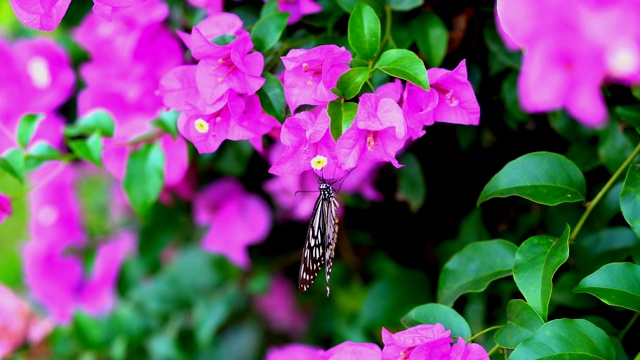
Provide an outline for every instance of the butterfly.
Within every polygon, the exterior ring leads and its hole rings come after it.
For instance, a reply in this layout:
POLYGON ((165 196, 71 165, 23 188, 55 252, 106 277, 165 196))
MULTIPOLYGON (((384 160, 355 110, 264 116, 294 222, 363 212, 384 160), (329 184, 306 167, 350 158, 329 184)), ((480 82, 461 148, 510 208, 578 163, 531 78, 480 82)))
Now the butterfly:
POLYGON ((319 187, 319 194, 314 206, 303 250, 299 274, 299 292, 305 292, 316 279, 322 265, 325 264, 327 298, 330 293, 329 283, 339 227, 337 213, 339 206, 335 191, 332 186, 336 181, 332 182, 328 182, 322 176, 318 177, 319 187))

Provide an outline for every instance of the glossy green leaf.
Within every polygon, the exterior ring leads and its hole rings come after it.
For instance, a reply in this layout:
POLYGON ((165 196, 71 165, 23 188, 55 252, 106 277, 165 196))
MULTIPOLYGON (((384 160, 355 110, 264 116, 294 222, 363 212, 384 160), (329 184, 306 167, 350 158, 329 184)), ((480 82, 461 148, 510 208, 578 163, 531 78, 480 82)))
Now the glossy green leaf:
POLYGON ((266 80, 262 88, 258 90, 257 94, 260 100, 262 107, 266 113, 274 117, 281 123, 283 123, 285 118, 285 108, 286 106, 283 85, 281 81, 271 73, 264 73, 263 76, 266 80))
POLYGON ((374 66, 376 68, 391 76, 408 81, 429 91, 429 82, 427 76, 426 68, 423 62, 414 52, 404 49, 391 49, 383 52, 374 66))
POLYGON ((381 28, 380 21, 374 9, 370 6, 363 2, 359 2, 355 7, 351 13, 348 23, 348 39, 350 46, 355 52, 357 57, 367 60, 373 60, 376 56, 380 48, 380 38, 381 28))
POLYGON ((86 116, 77 120, 76 123, 70 125, 65 128, 64 133, 66 136, 71 137, 85 135, 89 136, 96 132, 107 137, 112 137, 114 133, 115 125, 113 118, 109 113, 102 111, 93 111, 86 116))
POLYGON ((608 263, 621 261, 632 254, 633 250, 640 247, 640 240, 629 227, 623 226, 617 227, 610 227, 581 238, 572 246, 571 251, 572 257, 575 261, 575 266, 584 274, 593 272, 608 263))
POLYGON ((340 98, 329 103, 327 109, 328 114, 331 120, 330 127, 332 136, 336 141, 353 122, 357 111, 358 105, 357 103, 349 102, 344 102, 340 98))
POLYGON ((447 28, 443 21, 434 12, 422 12, 420 15, 411 21, 412 36, 416 42, 418 49, 424 56, 429 67, 439 67, 441 64, 446 54, 449 41, 449 33, 447 28))
POLYGON ((636 235, 640 238, 640 166, 637 164, 633 164, 629 166, 622 190, 620 194, 620 206, 624 217, 636 235))
POLYGON ((518 346, 524 340, 537 331, 544 323, 543 319, 540 316, 529 304, 524 301, 519 299, 509 301, 507 305, 507 322, 504 327, 498 330, 493 337, 496 343, 502 347, 512 349, 518 346))
POLYGON ((544 205, 555 205, 567 202, 576 202, 585 200, 586 186, 585 179, 577 166, 563 156, 558 154, 547 152, 537 152, 524 155, 510 162, 492 178, 482 191, 477 202, 477 206, 492 198, 498 197, 519 196, 544 205))
POLYGON ((269 0, 264 3, 260 10, 260 18, 263 18, 271 14, 279 12, 278 5, 278 1, 276 0, 269 0))
POLYGON ((96 131, 86 139, 72 140, 68 141, 68 145, 75 155, 92 163, 98 167, 102 167, 102 154, 103 148, 102 141, 102 137, 98 131, 96 131))
POLYGON ((373 8, 377 14, 382 14, 385 3, 385 0, 336 0, 337 4, 347 13, 352 13, 356 6, 361 3, 365 3, 373 8))
POLYGON ((164 132, 170 135, 175 138, 178 134, 177 123, 177 119, 180 113, 172 110, 173 111, 166 111, 160 114, 157 120, 152 121, 152 125, 156 126, 164 132))
POLYGON ((515 259, 513 270, 513 277, 519 289, 531 307, 535 309, 546 322, 548 312, 548 308, 552 290, 552 280, 553 276, 559 267, 568 259, 569 253, 569 247, 568 243, 570 232, 569 226, 567 225, 562 235, 558 238, 545 235, 539 235, 531 237, 523 242, 518 249, 515 259))
POLYGON ((287 21, 290 14, 286 12, 275 12, 264 17, 257 21, 251 31, 251 36, 255 49, 261 52, 265 52, 271 49, 277 43, 287 26, 287 21))
POLYGON ((423 205, 426 197, 427 189, 422 167, 417 157, 412 152, 404 152, 399 158, 399 162, 404 165, 402 168, 397 169, 398 188, 394 198, 398 201, 404 201, 408 203, 412 212, 417 212, 423 205))
POLYGON ((19 148, 16 148, 5 151, 0 158, 0 169, 2 170, 19 181, 19 182, 24 183, 25 160, 25 156, 23 150, 19 148))
POLYGON ((17 137, 16 139, 19 146, 26 148, 31 140, 36 129, 39 121, 45 117, 43 115, 30 114, 23 116, 19 123, 17 131, 17 137))
POLYGON ((392 10, 397 11, 408 11, 419 7, 424 4, 424 0, 386 0, 386 3, 392 10))
POLYGON ((439 303, 451 306, 460 295, 469 292, 478 292, 483 290, 494 280, 511 275, 517 248, 513 243, 505 240, 498 239, 476 242, 468 245, 458 252, 445 264, 440 276, 438 283, 437 298, 439 303))
POLYGON ((46 161, 59 160, 64 159, 64 155, 60 151, 44 142, 37 142, 29 151, 25 159, 25 168, 28 170, 32 170, 36 168, 46 161))
POLYGON ((537 332, 526 339, 510 354, 509 360, 563 359, 597 359, 608 360, 615 359, 615 351, 612 343, 606 333, 587 320, 579 319, 557 319, 549 322, 540 327, 537 332))
POLYGON ((127 162, 125 175, 123 181, 123 186, 128 199, 133 208, 140 217, 144 218, 152 205, 156 202, 164 184, 164 172, 165 156, 159 144, 157 143, 148 143, 131 153, 127 162))
POLYGON ((336 86, 340 93, 339 95, 346 99, 350 99, 356 96, 360 91, 364 83, 368 80, 370 72, 369 68, 363 67, 356 67, 348 70, 340 76, 337 82, 336 86))
POLYGON ((416 326, 422 324, 434 324, 439 323, 443 325, 447 330, 451 330, 451 337, 455 338, 459 337, 468 338, 471 336, 471 331, 468 323, 462 316, 451 307, 436 303, 430 303, 415 307, 404 316, 402 318, 402 322, 405 326, 410 327, 416 326))
POLYGON ((629 263, 612 263, 604 266, 597 271, 583 279, 574 290, 576 292, 588 293, 596 297, 608 305, 617 306, 635 311, 640 313, 640 265, 629 263))

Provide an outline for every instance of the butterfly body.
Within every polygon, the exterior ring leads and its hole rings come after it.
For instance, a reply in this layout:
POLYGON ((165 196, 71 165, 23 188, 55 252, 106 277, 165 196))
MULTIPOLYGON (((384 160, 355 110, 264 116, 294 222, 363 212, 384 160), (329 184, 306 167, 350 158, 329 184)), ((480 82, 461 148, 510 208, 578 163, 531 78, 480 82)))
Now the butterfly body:
POLYGON ((335 191, 330 184, 324 178, 320 177, 319 194, 314 206, 303 250, 299 276, 299 288, 300 292, 305 292, 315 280, 323 264, 326 266, 326 281, 327 297, 330 292, 329 283, 333 258, 334 258, 338 232, 338 223, 337 210, 339 206, 335 191))

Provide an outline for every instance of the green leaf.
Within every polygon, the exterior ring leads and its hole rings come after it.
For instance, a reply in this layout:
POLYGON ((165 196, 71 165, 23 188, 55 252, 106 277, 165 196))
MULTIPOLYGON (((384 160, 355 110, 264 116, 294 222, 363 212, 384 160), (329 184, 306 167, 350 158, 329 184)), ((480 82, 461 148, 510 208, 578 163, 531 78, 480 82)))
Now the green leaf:
POLYGON ((25 159, 25 168, 28 170, 32 170, 36 168, 46 161, 59 160, 64 159, 64 155, 58 150, 47 144, 43 142, 37 142, 29 151, 25 159))
POLYGON ((158 198, 164 184, 164 172, 165 156, 159 144, 157 143, 147 143, 130 154, 126 167, 126 172, 123 181, 123 186, 128 199, 136 213, 142 218, 144 218, 151 206, 158 198))
POLYGON ((416 326, 422 324, 434 324, 439 323, 443 325, 447 330, 451 330, 451 337, 455 338, 459 337, 468 338, 471 336, 471 331, 467 322, 460 314, 450 307, 436 303, 430 303, 416 307, 409 311, 406 315, 402 317, 402 322, 405 326, 410 327, 416 326))
POLYGON ((337 82, 336 86, 340 93, 339 95, 346 99, 350 99, 356 96, 360 91, 363 85, 368 79, 370 74, 370 69, 363 67, 356 67, 348 70, 340 76, 337 82))
POLYGON ((261 18, 254 26, 251 31, 251 36, 254 46, 257 51, 264 52, 268 51, 277 43, 286 27, 288 18, 290 14, 287 12, 276 12, 261 18))
POLYGON ((528 239, 521 244, 516 254, 513 270, 513 277, 519 289, 527 301, 538 313, 546 322, 548 312, 548 308, 552 290, 552 280, 553 276, 559 267, 568 259, 569 253, 569 248, 568 243, 570 232, 568 224, 562 234, 559 238, 543 235, 534 236, 528 239))
POLYGON ((626 159, 633 151, 634 145, 624 133, 623 128, 620 124, 610 121, 606 127, 599 132, 598 153, 600 159, 611 174, 615 173, 619 167, 623 164, 626 159))
POLYGON ((180 113, 176 111, 172 110, 173 111, 166 111, 160 114, 160 116, 155 120, 150 123, 166 133, 171 135, 174 139, 178 134, 177 123, 177 119, 180 113))
POLYGON ((270 0, 266 2, 265 2, 263 6, 261 7, 260 12, 260 18, 263 18, 271 14, 279 12, 278 5, 278 1, 276 0, 270 0))
POLYGON ((494 280, 511 275, 517 248, 513 243, 500 239, 494 240, 482 241, 470 244, 454 255, 444 266, 439 278, 437 294, 438 302, 447 305, 451 306, 460 295, 469 292, 478 292, 483 290, 494 280))
POLYGON ((540 316, 529 304, 522 300, 517 299, 509 301, 507 305, 507 322, 504 327, 497 331, 494 336, 495 342, 502 347, 512 349, 516 347, 524 340, 537 331, 544 323, 543 319, 540 316))
POLYGON ((416 42, 418 49, 424 56, 429 67, 439 67, 441 64, 446 54, 449 40, 449 33, 447 28, 443 21, 434 13, 429 11, 421 13, 418 17, 411 21, 410 25, 412 30, 412 35, 416 42))
MULTIPOLYGON (((483 32, 484 36, 484 40, 487 45, 488 50, 491 57, 490 66, 498 67, 500 71, 506 68, 517 70, 519 70, 521 66, 521 51, 511 51, 507 49, 497 31, 495 26, 488 24, 485 27, 483 32)), ((498 69, 494 69, 490 70, 491 75, 497 74, 498 69)))
POLYGON ((416 156, 410 152, 404 152, 399 158, 399 162, 405 165, 401 168, 397 169, 398 183, 398 188, 395 197, 396 201, 406 201, 409 205, 412 212, 416 212, 423 206, 426 196, 427 190, 422 168, 420 163, 416 156))
POLYGON ((510 354, 509 360, 563 359, 597 359, 608 360, 615 359, 615 351, 612 343, 605 332, 588 321, 581 319, 557 319, 549 322, 540 327, 537 332, 526 339, 510 354))
POLYGON ((621 307, 635 311, 640 313, 640 265, 629 263, 612 263, 604 266, 592 274, 583 279, 573 291, 578 292, 588 293, 596 297, 608 305, 621 307))
POLYGON ((264 85, 258 90, 257 94, 260 100, 262 107, 267 114, 272 116, 277 119, 281 123, 283 123, 285 118, 285 108, 286 106, 283 86, 281 81, 271 73, 264 73, 263 76, 266 80, 264 85))
POLYGON ((26 148, 31 140, 36 129, 39 121, 45 117, 43 115, 29 114, 23 117, 20 121, 17 131, 17 142, 20 147, 26 148))
POLYGON ((640 104, 633 104, 635 105, 615 106, 613 109, 613 111, 621 120, 635 128, 640 128, 640 104))
POLYGON ((102 167, 102 154, 103 148, 102 141, 102 137, 98 131, 96 131, 86 139, 70 140, 68 143, 69 148, 80 158, 89 161, 98 167, 102 167))
POLYGON ((633 164, 629 166, 622 190, 620 194, 620 206, 624 217, 636 235, 640 238, 640 212, 640 168, 638 164, 633 164))
POLYGON ((19 148, 14 148, 4 152, 0 159, 0 169, 16 179, 21 183, 24 183, 25 157, 23 150, 19 148))
POLYGON ((387 5, 393 10, 396 11, 408 11, 416 8, 419 7, 424 4, 424 0, 386 0, 387 5))
POLYGON ((408 81, 429 91, 429 83, 425 66, 423 62, 414 52, 404 49, 393 49, 384 51, 374 66, 376 68, 391 76, 408 81))
POLYGON ((380 38, 381 28, 380 21, 373 8, 365 3, 359 2, 355 7, 351 13, 348 23, 348 39, 350 46, 355 52, 358 57, 367 60, 373 60, 377 54, 380 48, 380 38))
POLYGON ((107 339, 107 334, 104 324, 100 320, 90 316, 83 312, 79 311, 74 314, 72 323, 73 327, 73 332, 76 338, 82 343, 83 347, 91 349, 97 349, 106 345, 107 339))
POLYGON ((537 152, 524 155, 510 162, 492 178, 482 191, 477 202, 478 206, 482 203, 492 198, 498 197, 519 196, 544 205, 555 205, 566 202, 576 202, 585 200, 586 186, 585 179, 576 165, 561 155, 547 152, 537 152))
POLYGON ((617 227, 610 227, 581 238, 572 247, 571 254, 576 266, 582 274, 591 273, 608 263, 620 261, 631 255, 634 249, 640 248, 640 240, 629 227, 623 226, 617 227))
POLYGON ((73 124, 66 127, 64 131, 65 136, 70 137, 85 135, 91 135, 96 132, 107 137, 112 137, 114 133, 115 125, 113 118, 109 113, 102 111, 94 111, 84 117, 79 119, 73 124))
POLYGON ((251 157, 255 150, 249 141, 225 141, 215 153, 215 161, 217 166, 217 170, 224 175, 235 177, 239 177, 245 174, 247 171, 251 157))
POLYGON ((331 120, 330 127, 332 136, 336 141, 353 122, 358 107, 358 103, 348 102, 344 102, 340 98, 329 103, 327 109, 328 114, 331 120))

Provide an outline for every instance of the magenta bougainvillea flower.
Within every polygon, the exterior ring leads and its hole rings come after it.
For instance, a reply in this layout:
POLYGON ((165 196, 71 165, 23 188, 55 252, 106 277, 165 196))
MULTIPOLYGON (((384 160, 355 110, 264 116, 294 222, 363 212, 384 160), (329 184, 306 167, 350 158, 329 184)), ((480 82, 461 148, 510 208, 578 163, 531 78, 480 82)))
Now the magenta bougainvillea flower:
POLYGON ((323 156, 328 159, 328 164, 323 170, 325 174, 335 174, 338 178, 345 172, 337 168, 336 144, 332 137, 329 129, 330 119, 325 108, 317 107, 312 111, 306 111, 298 113, 286 119, 281 129, 280 140, 285 147, 283 152, 274 162, 269 172, 276 175, 295 175, 311 169, 310 160, 319 155, 323 156))
POLYGON ((252 49, 253 45, 245 40, 240 41, 231 47, 216 44, 211 41, 223 35, 246 36, 246 31, 242 29, 243 24, 241 19, 237 15, 230 13, 217 13, 211 15, 204 19, 192 28, 192 32, 188 34, 181 31, 177 31, 179 36, 192 53, 193 57, 198 60, 208 57, 229 54, 231 48, 237 52, 246 54, 252 49), (242 49, 240 46, 246 46, 242 49))
POLYGON ((93 12, 109 20, 111 19, 112 15, 127 9, 134 6, 142 4, 149 0, 94 0, 93 12))
POLYGON ((451 346, 450 330, 446 330, 441 324, 437 323, 433 325, 419 325, 393 334, 383 327, 382 332, 382 338, 384 345, 382 352, 382 360, 391 360, 404 359, 409 360, 414 359, 451 360, 449 359, 466 360, 488 360, 489 356, 482 346, 472 343, 467 345, 460 337, 457 343, 451 346))
POLYGON ((558 2, 525 0, 519 1, 507 1, 499 0, 496 5, 497 18, 508 40, 525 49, 521 71, 518 81, 518 92, 522 107, 529 112, 545 112, 563 108, 583 124, 594 127, 603 126, 608 116, 605 103, 600 87, 606 79, 628 84, 640 81, 640 8, 634 0, 617 0, 597 2, 569 1, 558 2), (525 17, 531 21, 521 21, 525 17))
POLYGON ((350 68, 347 64, 352 60, 350 52, 343 47, 339 47, 335 45, 323 45, 310 49, 292 49, 286 56, 281 58, 285 68, 283 78, 286 101, 292 113, 301 105, 324 105, 338 97, 329 90, 335 86, 339 77, 350 68))
POLYGON ((288 19, 288 25, 294 24, 301 20, 303 16, 313 14, 322 11, 322 7, 316 3, 312 0, 278 0, 277 2, 279 11, 289 13, 290 15, 288 19))
POLYGON ((34 187, 29 196, 30 220, 30 240, 23 248, 25 280, 35 299, 47 309, 53 321, 60 323, 66 323, 70 321, 75 310, 80 308, 93 315, 103 314, 112 307, 115 296, 115 282, 121 265, 127 255, 132 251, 135 239, 132 233, 123 232, 98 245, 93 269, 89 277, 85 277, 82 260, 73 255, 73 251, 87 246, 87 237, 82 225, 80 207, 74 191, 75 172, 73 166, 54 162, 49 162, 30 174, 30 180, 34 187))
POLYGON ((381 351, 378 345, 371 343, 358 343, 347 341, 325 351, 319 348, 302 344, 290 344, 279 347, 273 347, 267 350, 266 360, 282 360, 289 359, 312 360, 348 360, 352 359, 367 360, 379 360, 381 357, 381 351))
POLYGON ((268 205, 260 196, 246 192, 236 179, 225 178, 208 185, 197 195, 194 201, 194 221, 198 226, 209 227, 202 241, 202 245, 204 249, 213 253, 222 254, 239 267, 246 269, 250 266, 250 260, 247 248, 251 245, 264 241, 271 229, 272 223, 271 212, 268 205))
POLYGON ((265 182, 263 186, 266 192, 270 194, 277 207, 276 213, 278 220, 284 221, 290 219, 300 221, 308 221, 311 215, 317 196, 316 192, 318 186, 317 175, 310 169, 299 174, 275 176, 265 182), (312 191, 312 193, 307 193, 307 191, 312 191))
POLYGON ((253 302, 256 309, 267 321, 270 327, 276 331, 288 334, 294 338, 300 338, 306 331, 310 318, 309 314, 302 311, 296 306, 297 292, 295 285, 282 275, 277 275, 271 279, 268 291, 255 297, 253 302))
POLYGON ((11 5, 16 16, 24 25, 38 30, 51 31, 57 28, 62 18, 65 14, 70 4, 71 0, 10 0, 11 5))
POLYGON ((343 168, 348 169, 356 167, 361 159, 374 162, 389 162, 397 168, 401 166, 396 159, 396 155, 404 145, 408 137, 407 128, 402 110, 394 98, 383 97, 377 92, 364 94, 360 97, 360 101, 353 124, 342 134, 337 143, 337 153, 343 168))
POLYGON ((4 222, 6 218, 12 215, 12 212, 11 199, 7 196, 1 193, 0 194, 0 225, 4 222))
POLYGON ((472 87, 467 78, 466 61, 462 60, 458 66, 452 71, 439 68, 432 68, 428 70, 428 76, 432 90, 427 91, 411 83, 407 83, 404 95, 403 112, 408 119, 408 124, 421 124, 426 127, 436 122, 443 122, 464 125, 478 125, 480 117, 480 108, 472 87))
POLYGON ((223 11, 224 1, 222 0, 187 0, 190 4, 196 7, 202 8, 209 14, 214 14, 219 13, 223 11))
POLYGON ((38 343, 44 339, 53 329, 53 325, 46 319, 42 319, 34 314, 29 305, 17 296, 8 288, 0 284, 0 358, 8 357, 13 351, 21 346, 24 342, 28 342, 33 345, 38 343))

